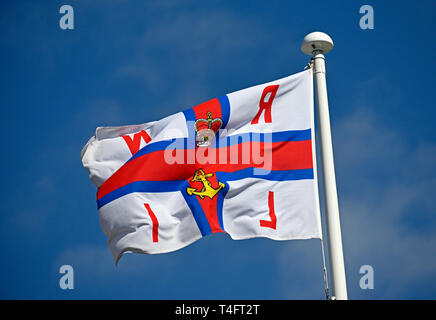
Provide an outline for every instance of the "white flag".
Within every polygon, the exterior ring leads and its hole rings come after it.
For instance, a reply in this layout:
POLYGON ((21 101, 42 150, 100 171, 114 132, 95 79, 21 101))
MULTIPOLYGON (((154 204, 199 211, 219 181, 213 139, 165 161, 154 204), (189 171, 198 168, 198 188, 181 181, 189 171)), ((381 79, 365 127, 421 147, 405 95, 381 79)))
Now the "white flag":
POLYGON ((321 238, 321 232, 315 158, 312 69, 281 79, 225 95, 156 122, 141 125, 112 128, 98 128, 95 135, 82 150, 82 163, 89 170, 91 179, 98 188, 97 200, 102 227, 109 240, 109 246, 117 262, 125 251, 143 253, 161 253, 177 250, 208 234, 226 232, 234 239, 245 239, 255 237, 266 237, 277 240, 321 238))

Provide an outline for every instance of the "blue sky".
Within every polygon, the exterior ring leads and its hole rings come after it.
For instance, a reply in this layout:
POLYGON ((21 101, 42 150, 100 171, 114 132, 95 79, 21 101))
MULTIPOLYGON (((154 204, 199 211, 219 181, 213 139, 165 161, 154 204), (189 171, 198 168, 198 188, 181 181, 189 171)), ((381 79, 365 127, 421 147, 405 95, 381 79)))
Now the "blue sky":
POLYGON ((396 1, 270 1, 70 1, 17 1, 0 4, 0 101, 2 145, 1 169, 0 238, 2 253, 0 260, 0 299, 324 299, 320 240, 278 242, 266 239, 235 241, 222 234, 209 236, 179 251, 160 255, 126 255, 116 269, 99 223, 95 201, 95 189, 80 161, 80 151, 97 126, 134 124, 156 120, 223 94, 300 72, 310 59, 300 51, 301 41, 307 33, 318 30, 329 33, 336 46, 327 56, 327 77, 349 297, 353 299, 436 299, 436 165, 436 139, 433 76, 436 72, 432 57, 435 47, 433 40, 435 1, 400 2, 396 1), (75 271, 75 290, 59 289, 59 266, 72 265, 75 271), (361 30, 359 8, 365 4, 373 5, 375 15, 375 30, 361 30), (61 30, 59 9, 64 3, 74 7, 75 30, 61 30), (374 267, 374 290, 361 290, 359 269, 363 264, 374 267))

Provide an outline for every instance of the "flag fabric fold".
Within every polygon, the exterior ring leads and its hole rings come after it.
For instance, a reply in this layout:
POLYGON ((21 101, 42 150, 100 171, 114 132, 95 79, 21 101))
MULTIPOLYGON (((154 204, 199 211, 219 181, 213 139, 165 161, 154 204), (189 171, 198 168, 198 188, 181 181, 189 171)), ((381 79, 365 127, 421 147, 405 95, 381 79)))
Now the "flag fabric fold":
POLYGON ((321 238, 321 230, 315 158, 312 69, 275 81, 234 92, 208 101, 192 108, 151 123, 120 127, 98 128, 81 152, 83 166, 89 171, 91 181, 98 187, 97 204, 102 229, 108 238, 110 249, 117 263, 124 252, 151 253, 162 253, 177 250, 211 233, 227 233, 234 239, 246 239, 256 237, 265 237, 276 240, 321 238))

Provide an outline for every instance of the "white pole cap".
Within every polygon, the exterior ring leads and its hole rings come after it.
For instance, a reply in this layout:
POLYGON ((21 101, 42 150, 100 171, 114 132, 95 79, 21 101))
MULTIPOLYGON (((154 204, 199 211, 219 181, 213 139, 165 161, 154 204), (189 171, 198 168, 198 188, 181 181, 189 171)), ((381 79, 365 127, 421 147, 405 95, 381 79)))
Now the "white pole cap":
POLYGON ((326 34, 322 32, 313 32, 307 35, 306 35, 301 46, 301 49, 303 53, 310 55, 312 55, 314 51, 319 50, 323 52, 321 53, 326 53, 332 50, 333 46, 333 40, 326 34))

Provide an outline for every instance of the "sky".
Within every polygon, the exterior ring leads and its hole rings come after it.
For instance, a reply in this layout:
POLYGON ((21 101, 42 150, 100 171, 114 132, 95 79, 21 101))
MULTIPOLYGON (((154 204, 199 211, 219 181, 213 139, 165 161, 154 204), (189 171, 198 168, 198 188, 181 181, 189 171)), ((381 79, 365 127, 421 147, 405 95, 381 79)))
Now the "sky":
POLYGON ((327 80, 348 293, 350 299, 436 299, 436 139, 433 79, 436 70, 432 57, 435 47, 433 31, 436 6, 434 1, 196 1, 128 1, 108 0, 66 1, 24 1, 2 2, 0 6, 0 132, 2 136, 0 224, 0 299, 324 299, 321 246, 320 240, 275 241, 262 238, 236 241, 223 234, 210 235, 178 251, 155 255, 126 254, 116 268, 99 222, 95 199, 96 191, 80 161, 80 151, 98 126, 116 126, 154 121, 227 93, 274 80, 302 71, 310 58, 299 50, 304 36, 313 31, 324 31, 332 37, 336 47, 326 55, 327 80), (59 9, 66 3, 74 8, 74 30, 61 30, 59 9), (74 290, 62 290, 59 285, 61 265, 71 265, 74 269, 74 290), (367 3, 374 8, 374 29, 361 29, 359 8, 367 3), (374 271, 374 288, 363 290, 359 284, 362 265, 370 265, 374 271))

